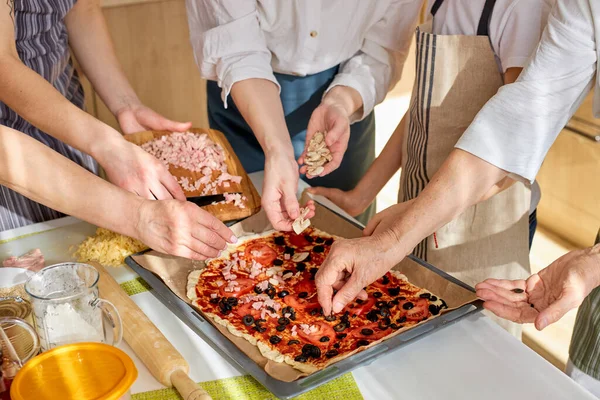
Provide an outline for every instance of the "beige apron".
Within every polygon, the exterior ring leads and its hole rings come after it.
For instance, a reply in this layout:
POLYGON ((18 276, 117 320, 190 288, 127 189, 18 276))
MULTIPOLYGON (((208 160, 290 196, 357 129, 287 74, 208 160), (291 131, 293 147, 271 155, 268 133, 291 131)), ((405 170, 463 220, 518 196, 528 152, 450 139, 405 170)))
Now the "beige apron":
MULTIPOLYGON (((405 201, 416 198, 453 149, 455 144, 483 106, 498 90, 504 82, 487 34, 488 23, 495 1, 487 0, 477 36, 451 35, 432 35, 432 21, 418 27, 416 32, 417 72, 409 111, 410 119, 404 136, 402 166, 399 201, 405 201)), ((528 216, 530 201, 530 190, 520 182, 489 200, 466 209, 464 213, 419 244, 413 251, 414 255, 427 261, 472 286, 486 278, 521 279, 529 277, 528 216)), ((520 338, 520 326, 504 321, 500 325, 520 338)), ((443 1, 438 1, 431 10, 434 15, 443 1)))

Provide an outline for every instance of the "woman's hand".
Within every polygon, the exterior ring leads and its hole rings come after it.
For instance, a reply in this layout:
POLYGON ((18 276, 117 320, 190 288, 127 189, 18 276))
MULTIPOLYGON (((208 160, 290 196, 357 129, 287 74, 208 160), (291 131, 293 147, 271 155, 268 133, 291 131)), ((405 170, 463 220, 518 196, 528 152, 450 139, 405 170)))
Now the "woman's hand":
POLYGON ((355 217, 364 212, 369 205, 374 200, 365 198, 360 192, 356 190, 344 191, 336 188, 316 187, 310 187, 307 192, 316 195, 320 195, 327 198, 350 215, 355 217))
POLYGON ((538 273, 533 275, 526 280, 503 280, 489 279, 476 285, 477 295, 485 301, 484 307, 500 317, 519 323, 535 323, 536 329, 541 330, 560 319, 569 311, 579 306, 587 295, 596 287, 600 285, 600 244, 589 249, 573 251, 563 256, 538 273))
MULTIPOLYGON (((327 175, 337 169, 340 165, 347 147, 350 136, 350 117, 363 107, 362 97, 359 92, 352 88, 345 86, 335 86, 329 90, 323 99, 321 104, 313 112, 307 128, 305 150, 298 159, 298 164, 303 165, 309 143, 314 134, 319 131, 327 134, 325 138, 325 142, 331 153, 333 159, 323 166, 324 170, 319 176, 327 175)), ((307 170, 307 166, 302 166, 300 172, 305 174, 307 170)), ((308 179, 313 176, 307 175, 308 179)))
POLYGON ((138 210, 138 219, 135 230, 137 238, 156 251, 195 260, 203 260, 216 257, 225 249, 228 243, 235 243, 237 239, 231 230, 215 217, 192 203, 178 200, 157 201, 143 200, 138 210))
POLYGON ((118 186, 145 198, 162 200, 173 199, 185 200, 185 194, 176 180, 169 172, 166 166, 154 157, 139 147, 126 141, 120 136, 102 146, 102 150, 98 152, 97 160, 105 171, 109 181, 118 186))
POLYGON ((324 176, 334 171, 340 166, 345 152, 347 148, 350 135, 350 125, 348 115, 341 105, 334 103, 323 103, 315 109, 312 114, 308 125, 304 152, 299 157, 298 162, 301 166, 300 172, 306 175, 309 179, 314 176, 307 174, 307 166, 303 165, 310 141, 316 132, 326 132, 325 142, 331 153, 332 160, 323 165, 324 171, 317 176, 324 176))
POLYGON ((388 243, 395 242, 395 238, 379 235, 377 236, 335 241, 325 261, 318 271, 315 277, 319 302, 322 306, 324 315, 341 312, 345 306, 356 298, 367 298, 363 288, 375 281, 391 269, 398 261, 388 243), (334 296, 334 290, 338 291, 334 296))
POLYGON ((140 104, 129 105, 116 112, 116 116, 119 123, 124 134, 130 134, 143 131, 154 130, 163 130, 177 132, 186 132, 192 125, 191 121, 184 123, 172 121, 166 118, 140 103, 140 104))
MULTIPOLYGON (((300 216, 300 206, 297 197, 297 190, 299 177, 298 173, 298 169, 293 157, 289 157, 277 152, 274 152, 266 156, 265 170, 265 174, 263 186, 262 207, 264 208, 269 220, 275 229, 283 231, 288 231, 292 229, 292 224, 297 217, 300 216)), ((314 217, 314 204, 312 201, 306 204, 311 210, 306 218, 314 217)))

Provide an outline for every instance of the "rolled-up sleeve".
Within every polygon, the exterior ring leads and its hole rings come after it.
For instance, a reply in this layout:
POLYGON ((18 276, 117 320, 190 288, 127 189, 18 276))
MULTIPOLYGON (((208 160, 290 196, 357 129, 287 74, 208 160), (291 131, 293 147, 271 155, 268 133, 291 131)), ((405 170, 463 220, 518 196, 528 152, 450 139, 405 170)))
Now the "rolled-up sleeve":
POLYGON ((340 70, 327 90, 339 85, 351 87, 359 92, 363 101, 362 114, 357 113, 350 118, 352 123, 363 119, 371 113, 376 105, 384 100, 387 93, 400 79, 403 67, 409 53, 411 43, 418 21, 422 0, 401 0, 392 2, 384 18, 377 22, 367 33, 360 51, 341 65, 340 70))
POLYGON ((260 28, 256 5, 256 1, 248 0, 186 0, 190 37, 195 59, 203 79, 216 81, 222 89, 222 98, 226 109, 230 89, 236 82, 247 79, 260 78, 269 80, 279 86, 273 72, 271 65, 271 53, 268 49, 264 35, 260 28))
POLYGON ((552 11, 541 41, 531 60, 515 83, 504 86, 480 111, 471 125, 456 144, 456 148, 464 150, 508 172, 513 178, 533 182, 547 153, 557 136, 581 104, 593 86, 597 63, 596 42, 593 19, 588 0, 562 0, 557 2, 552 11))

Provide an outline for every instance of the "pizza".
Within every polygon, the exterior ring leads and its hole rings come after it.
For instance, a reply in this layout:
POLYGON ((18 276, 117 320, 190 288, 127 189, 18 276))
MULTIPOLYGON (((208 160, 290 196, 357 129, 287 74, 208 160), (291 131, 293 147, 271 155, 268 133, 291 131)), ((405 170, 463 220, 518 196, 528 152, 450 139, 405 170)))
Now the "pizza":
POLYGON ((310 226, 300 235, 290 232, 269 231, 262 234, 244 237, 221 254, 219 258, 208 260, 204 269, 194 271, 188 276, 187 295, 194 305, 216 323, 224 326, 234 335, 244 338, 258 347, 263 356, 276 362, 284 362, 305 373, 312 373, 361 350, 371 344, 382 340, 398 331, 409 328, 440 313, 447 306, 445 302, 430 292, 411 284, 403 274, 392 270, 366 288, 367 300, 356 299, 337 315, 324 316, 317 299, 314 277, 337 238, 310 226))

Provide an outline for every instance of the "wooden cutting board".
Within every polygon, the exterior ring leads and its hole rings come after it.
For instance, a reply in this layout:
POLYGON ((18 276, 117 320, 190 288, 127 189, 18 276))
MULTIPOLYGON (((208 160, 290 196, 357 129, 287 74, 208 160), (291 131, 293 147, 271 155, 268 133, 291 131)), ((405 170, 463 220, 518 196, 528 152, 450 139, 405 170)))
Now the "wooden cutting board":
MULTIPOLYGON (((258 193, 228 141, 221 132, 212 129, 192 128, 188 131, 199 134, 207 134, 214 142, 218 144, 224 149, 226 157, 226 162, 229 174, 243 177, 240 184, 232 183, 226 188, 220 185, 216 188, 219 194, 226 193, 241 192, 247 198, 246 202, 246 208, 241 209, 231 204, 224 204, 210 205, 202 208, 214 215, 222 221, 229 221, 241 219, 254 214, 260 210, 260 197, 258 193)), ((167 131, 146 131, 124 136, 126 140, 137 145, 141 145, 147 142, 172 133, 167 131)), ((177 179, 183 177, 188 177, 191 184, 202 176, 201 172, 196 172, 169 165, 169 172, 177 179)), ((184 191, 187 197, 197 196, 201 195, 201 190, 191 192, 184 191)), ((219 172, 213 172, 214 180, 219 174, 219 172)))

